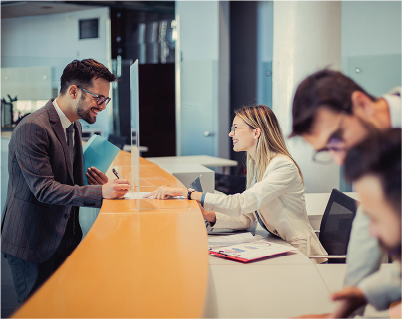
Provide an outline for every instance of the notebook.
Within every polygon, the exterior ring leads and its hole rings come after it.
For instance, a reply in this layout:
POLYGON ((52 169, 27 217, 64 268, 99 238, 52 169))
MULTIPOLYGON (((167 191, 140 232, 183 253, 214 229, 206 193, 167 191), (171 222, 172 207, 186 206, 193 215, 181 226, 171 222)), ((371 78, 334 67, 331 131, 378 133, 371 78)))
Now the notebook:
POLYGON ((113 144, 109 142, 101 136, 94 134, 83 147, 84 181, 84 185, 88 185, 88 181, 86 175, 88 168, 92 166, 95 167, 104 173, 107 171, 119 152, 121 150, 113 144))

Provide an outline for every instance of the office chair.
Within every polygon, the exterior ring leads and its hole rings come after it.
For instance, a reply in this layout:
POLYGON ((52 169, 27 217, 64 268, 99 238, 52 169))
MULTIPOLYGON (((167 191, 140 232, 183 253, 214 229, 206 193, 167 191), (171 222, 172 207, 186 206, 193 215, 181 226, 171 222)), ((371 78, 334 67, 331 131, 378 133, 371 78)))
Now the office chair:
POLYGON ((108 138, 109 143, 110 142, 121 149, 123 149, 124 146, 126 142, 127 138, 126 136, 120 136, 112 134, 110 134, 108 138))
POLYGON ((237 193, 241 193, 245 191, 246 185, 246 176, 229 175, 223 174, 215 173, 215 189, 228 195, 236 194, 237 193))
POLYGON ((328 258, 328 263, 346 263, 346 256, 353 220, 355 216, 358 202, 352 198, 333 188, 320 225, 319 240, 328 254, 328 256, 310 256, 310 258, 328 258))

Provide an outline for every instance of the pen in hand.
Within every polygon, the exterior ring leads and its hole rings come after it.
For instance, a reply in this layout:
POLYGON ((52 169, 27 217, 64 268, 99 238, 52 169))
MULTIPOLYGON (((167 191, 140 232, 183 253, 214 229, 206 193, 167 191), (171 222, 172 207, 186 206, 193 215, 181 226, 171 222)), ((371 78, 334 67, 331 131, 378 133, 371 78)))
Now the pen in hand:
POLYGON ((120 175, 118 174, 117 170, 114 169, 116 168, 112 168, 112 171, 117 178, 117 179, 121 179, 120 175))

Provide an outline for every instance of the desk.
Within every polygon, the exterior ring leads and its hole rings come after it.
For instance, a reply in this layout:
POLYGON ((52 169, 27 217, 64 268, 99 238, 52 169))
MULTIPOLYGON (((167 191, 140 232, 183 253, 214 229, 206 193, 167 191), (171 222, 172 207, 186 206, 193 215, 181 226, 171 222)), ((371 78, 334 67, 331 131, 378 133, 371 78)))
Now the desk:
MULTIPOLYGON (((208 256, 206 230, 196 201, 180 200, 181 208, 177 208, 177 201, 146 200, 148 209, 132 212, 128 200, 104 200, 99 216, 85 238, 74 252, 54 274, 12 317, 18 318, 131 318, 136 317, 151 318, 243 317, 247 318, 256 317, 285 318, 304 314, 331 312, 334 306, 329 297, 329 292, 317 269, 306 256, 297 251, 280 256, 244 264, 231 260, 208 256)), ((141 158, 140 163, 141 174, 146 172, 143 178, 152 181, 167 180, 170 185, 183 187, 178 180, 153 163, 141 158)), ((111 167, 124 166, 124 157, 131 154, 121 151, 111 167)), ((158 187, 151 183, 140 191, 150 191, 158 187)), ((264 236, 268 234, 258 226, 256 233, 264 236)), ((269 239, 284 244, 279 238, 269 235, 269 239)), ((123 170, 123 178, 127 178, 123 170)))
MULTIPOLYGON (((343 282, 347 268, 347 264, 319 264, 315 265, 323 280, 331 293, 339 291, 343 288, 343 282)), ((389 314, 388 310, 382 311, 376 311, 375 308, 370 305, 365 308, 364 317, 369 318, 389 318, 389 314)), ((392 264, 382 264, 381 267, 382 268, 392 267, 392 264)))
MULTIPOLYGON (((205 307, 204 317, 230 318, 287 318, 312 313, 323 313, 333 311, 334 303, 330 301, 330 294, 314 265, 308 258, 297 250, 286 255, 269 258, 245 264, 228 259, 211 256, 209 258, 209 282, 206 307, 205 307)), ((282 240, 262 230, 258 224, 256 233, 265 237, 269 240, 280 244, 289 245, 282 240)))
MULTIPOLYGON (((90 231, 75 251, 49 279, 12 317, 21 318, 130 318, 136 317, 149 318, 194 318, 202 316, 206 294, 208 270, 208 257, 207 236, 202 216, 195 201, 179 200, 183 208, 176 208, 175 201, 145 200, 149 208, 140 211, 130 210, 128 200, 119 199, 115 200, 104 200, 100 213, 90 231)), ((140 159, 140 169, 147 167, 147 175, 153 172, 156 177, 161 177, 174 185, 184 187, 175 178, 148 161, 140 159)), ((112 166, 123 165, 124 157, 130 155, 121 151, 112 166)), ((150 186, 140 191, 151 191, 150 186)))
POLYGON ((205 155, 196 155, 194 156, 180 156, 158 157, 150 157, 146 159, 155 164, 163 166, 165 164, 200 164, 207 167, 223 167, 224 174, 228 174, 228 167, 232 166, 236 166, 238 165, 237 161, 228 159, 221 158, 205 155))

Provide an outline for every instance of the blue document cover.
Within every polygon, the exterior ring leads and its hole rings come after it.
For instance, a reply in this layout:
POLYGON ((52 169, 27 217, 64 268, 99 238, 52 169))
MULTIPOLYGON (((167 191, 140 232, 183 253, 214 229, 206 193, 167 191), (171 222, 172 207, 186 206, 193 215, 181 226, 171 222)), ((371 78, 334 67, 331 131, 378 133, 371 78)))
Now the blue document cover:
POLYGON ((83 147, 83 155, 84 177, 84 185, 88 185, 88 181, 86 175, 87 171, 89 167, 95 167, 104 173, 107 171, 117 155, 119 153, 120 149, 102 137, 98 135, 94 134, 89 140, 83 147))

